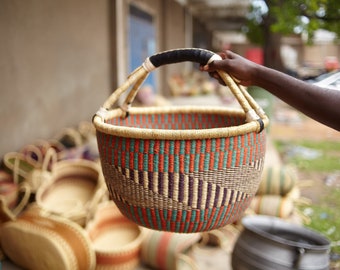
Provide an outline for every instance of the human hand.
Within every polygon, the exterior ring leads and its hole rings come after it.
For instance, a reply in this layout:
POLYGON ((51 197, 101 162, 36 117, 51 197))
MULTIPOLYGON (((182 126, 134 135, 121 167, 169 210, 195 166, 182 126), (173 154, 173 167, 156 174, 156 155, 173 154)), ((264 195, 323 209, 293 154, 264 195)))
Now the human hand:
POLYGON ((200 66, 200 70, 208 72, 210 76, 218 80, 221 84, 225 85, 224 81, 222 80, 217 72, 218 69, 224 71, 230 75, 239 83, 245 86, 248 86, 254 84, 253 78, 255 78, 256 69, 257 65, 253 62, 244 58, 239 55, 228 50, 224 52, 218 54, 221 56, 222 60, 215 60, 209 64, 200 66))

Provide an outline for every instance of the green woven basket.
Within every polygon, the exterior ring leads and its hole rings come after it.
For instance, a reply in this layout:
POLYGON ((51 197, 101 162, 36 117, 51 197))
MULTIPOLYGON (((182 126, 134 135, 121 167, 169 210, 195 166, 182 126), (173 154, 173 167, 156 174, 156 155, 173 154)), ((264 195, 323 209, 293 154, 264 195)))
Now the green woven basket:
POLYGON ((243 88, 237 85, 229 75, 223 72, 219 73, 241 105, 241 109, 231 109, 219 107, 188 106, 129 108, 138 90, 150 71, 162 65, 186 61, 191 61, 205 64, 220 58, 217 54, 201 49, 190 48, 167 51, 151 56, 137 69, 130 75, 125 83, 113 93, 92 119, 96 129, 101 163, 107 186, 111 196, 123 214, 138 224, 152 229, 186 233, 211 230, 233 222, 238 219, 250 203, 258 187, 263 166, 265 151, 265 133, 263 129, 268 125, 268 120, 263 111, 243 88), (117 103, 120 96, 125 92, 129 92, 121 108, 110 109, 117 103))

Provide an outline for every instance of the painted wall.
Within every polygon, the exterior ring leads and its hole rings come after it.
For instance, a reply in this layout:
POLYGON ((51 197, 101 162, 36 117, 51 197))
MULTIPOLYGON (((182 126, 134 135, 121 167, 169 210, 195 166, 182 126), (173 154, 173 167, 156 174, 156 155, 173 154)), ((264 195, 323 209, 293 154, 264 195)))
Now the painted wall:
POLYGON ((29 1, 11 0, 1 0, 0 17, 0 121, 1 125, 0 156, 9 151, 16 151, 24 145, 33 142, 37 139, 49 139, 63 128, 76 125, 83 120, 90 121, 92 116, 110 93, 111 87, 109 18, 110 10, 109 1, 105 0, 94 1, 90 0, 65 0, 53 1, 33 0, 29 1))
MULTIPOLYGON (((1 125, 0 158, 8 151, 16 151, 25 145, 33 142, 38 139, 50 139, 66 127, 76 126, 82 120, 91 121, 92 116, 113 90, 126 80, 128 73, 127 63, 129 63, 127 23, 129 4, 133 4, 154 16, 156 27, 156 51, 192 46, 189 38, 192 34, 184 7, 174 0, 75 0, 71 1, 35 0, 28 1, 12 0, 1 0, 0 15, 0 121, 1 125)), ((169 95, 167 79, 174 73, 185 68, 185 64, 168 65, 157 70, 157 92, 164 95, 169 95)))
MULTIPOLYGON (((170 0, 164 0, 162 21, 163 20, 161 33, 163 33, 162 38, 162 50, 166 50, 175 49, 186 47, 191 47, 191 44, 186 44, 185 40, 185 34, 193 34, 186 31, 185 16, 185 11, 181 5, 174 1, 170 0)), ((169 65, 162 67, 163 72, 160 80, 164 83, 160 85, 159 92, 168 97, 171 93, 167 83, 169 78, 174 74, 176 74, 185 70, 187 66, 185 63, 179 63, 175 64, 169 65)))

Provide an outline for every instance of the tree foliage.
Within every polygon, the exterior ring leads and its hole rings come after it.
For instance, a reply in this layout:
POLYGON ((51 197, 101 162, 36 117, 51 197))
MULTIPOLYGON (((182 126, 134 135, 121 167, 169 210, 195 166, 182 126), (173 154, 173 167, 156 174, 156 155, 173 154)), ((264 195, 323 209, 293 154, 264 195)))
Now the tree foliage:
POLYGON ((248 38, 253 42, 259 44, 263 44, 265 41, 265 36, 268 32, 277 33, 282 35, 299 34, 305 33, 310 41, 312 40, 314 32, 319 29, 323 29, 331 31, 335 33, 340 37, 340 0, 254 0, 248 17, 248 23, 246 30, 248 38))

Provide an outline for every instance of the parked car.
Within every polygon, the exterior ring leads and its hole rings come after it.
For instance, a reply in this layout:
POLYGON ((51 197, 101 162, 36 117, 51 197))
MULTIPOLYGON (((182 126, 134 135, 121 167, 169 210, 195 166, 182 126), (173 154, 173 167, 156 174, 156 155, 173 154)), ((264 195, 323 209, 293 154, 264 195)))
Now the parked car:
POLYGON ((323 76, 322 77, 318 79, 318 78, 313 82, 312 83, 319 86, 327 88, 335 89, 340 90, 340 71, 335 71, 337 72, 332 72, 325 74, 319 76, 323 76))

